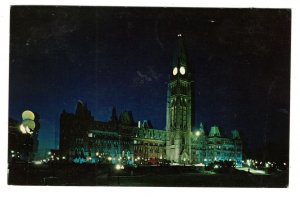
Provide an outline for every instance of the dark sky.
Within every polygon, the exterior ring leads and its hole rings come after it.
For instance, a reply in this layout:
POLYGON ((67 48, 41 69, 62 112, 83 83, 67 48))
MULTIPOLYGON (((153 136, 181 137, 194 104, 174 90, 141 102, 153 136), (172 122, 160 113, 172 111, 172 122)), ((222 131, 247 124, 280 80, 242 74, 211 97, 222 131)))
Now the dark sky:
POLYGON ((54 147, 54 133, 59 131, 59 116, 63 109, 74 113, 77 100, 86 101, 96 119, 106 121, 110 117, 112 106, 116 106, 118 114, 123 110, 132 110, 135 120, 150 119, 156 129, 165 129, 167 82, 172 69, 172 61, 175 51, 177 33, 183 33, 190 65, 193 70, 195 91, 195 128, 203 121, 207 132, 212 125, 218 125, 224 135, 228 135, 232 129, 239 129, 248 150, 257 150, 274 143, 287 155, 289 131, 290 51, 290 10, 266 9, 249 9, 149 8, 77 7, 20 7, 11 8, 9 116, 21 121, 21 114, 26 108, 39 113, 41 120, 40 139, 42 148, 54 147))

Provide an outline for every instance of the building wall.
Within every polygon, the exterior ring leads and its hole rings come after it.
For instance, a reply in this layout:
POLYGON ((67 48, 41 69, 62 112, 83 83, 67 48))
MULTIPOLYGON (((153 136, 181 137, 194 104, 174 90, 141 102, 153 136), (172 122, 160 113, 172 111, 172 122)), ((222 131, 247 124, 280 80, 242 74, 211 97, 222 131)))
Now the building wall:
POLYGON ((69 159, 77 163, 84 162, 96 163, 99 162, 107 162, 118 163, 120 158, 128 164, 132 164, 133 154, 133 150, 132 141, 130 136, 123 134, 123 135, 116 131, 107 131, 93 130, 89 130, 86 136, 79 137, 75 137, 70 147, 69 152, 69 159))
POLYGON ((166 151, 167 159, 173 162, 184 164, 188 164, 192 162, 191 135, 192 121, 192 104, 191 71, 188 66, 182 35, 178 33, 178 38, 177 49, 172 66, 170 77, 170 81, 168 85, 167 104, 166 115, 167 113, 166 124, 167 137, 166 142, 166 151))
MULTIPOLYGON (((169 152, 169 159, 168 156, 168 135, 170 132, 154 129, 144 122, 143 124, 127 121, 127 119, 134 119, 125 117, 121 118, 126 120, 126 124, 116 120, 113 122, 102 122, 91 119, 91 116, 85 117, 80 114, 63 112, 61 115, 60 130, 60 156, 77 163, 88 162, 92 163, 101 162, 118 163, 120 158, 122 158, 122 163, 127 164, 156 164, 160 161, 166 159, 172 161, 172 155, 176 152, 169 152)), ((201 163, 207 165, 215 161, 224 160, 234 160, 239 167, 242 163, 242 142, 239 136, 238 131, 234 130, 232 138, 228 138, 222 137, 217 127, 213 126, 207 136, 202 126, 199 133, 191 132, 191 151, 190 153, 191 157, 190 164, 197 164, 201 163)), ((133 116, 130 112, 128 116, 133 116)))
POLYGON ((202 135, 198 138, 194 136, 192 148, 193 148, 193 162, 196 163, 201 163, 205 165, 207 165, 214 162, 215 161, 234 161, 238 167, 242 165, 242 142, 240 138, 230 138, 222 137, 220 136, 202 135))
POLYGON ((165 131, 161 130, 150 129, 144 128, 139 128, 134 131, 133 143, 134 145, 134 151, 135 163, 141 164, 144 163, 150 163, 154 164, 159 162, 158 161, 162 159, 166 159, 166 148, 165 150, 166 145, 165 140, 166 142, 166 135, 165 131))
MULTIPOLYGON (((80 108, 84 110, 80 110, 76 109, 76 113, 68 113, 64 111, 61 115, 60 122, 60 151, 61 157, 64 157, 71 161, 78 163, 88 162, 92 163, 101 162, 105 162, 118 163, 121 156, 123 164, 143 163, 154 162, 165 157, 165 131, 161 130, 151 129, 151 122, 144 121, 142 125, 135 123, 131 112, 122 112, 118 121, 114 116, 113 121, 102 122, 94 120, 90 114, 90 112, 84 104, 79 102, 76 108, 80 108)), ((113 114, 116 114, 115 109, 113 109, 113 114)))

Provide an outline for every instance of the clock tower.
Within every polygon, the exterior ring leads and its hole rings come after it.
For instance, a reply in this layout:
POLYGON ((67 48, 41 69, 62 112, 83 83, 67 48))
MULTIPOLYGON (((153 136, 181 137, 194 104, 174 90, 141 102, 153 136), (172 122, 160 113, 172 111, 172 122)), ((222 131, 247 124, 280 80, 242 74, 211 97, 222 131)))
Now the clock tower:
POLYGON ((187 164, 191 163, 191 140, 192 116, 192 103, 191 72, 188 66, 186 52, 184 46, 182 33, 177 35, 178 38, 177 49, 174 60, 172 65, 171 76, 168 85, 166 117, 166 130, 167 134, 166 143, 166 153, 167 159, 173 162, 183 164, 187 164))

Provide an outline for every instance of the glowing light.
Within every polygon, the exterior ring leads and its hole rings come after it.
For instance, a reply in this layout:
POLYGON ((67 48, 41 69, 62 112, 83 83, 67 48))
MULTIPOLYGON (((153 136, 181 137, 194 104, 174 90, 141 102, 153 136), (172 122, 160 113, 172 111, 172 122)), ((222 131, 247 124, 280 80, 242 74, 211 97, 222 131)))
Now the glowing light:
POLYGON ((15 157, 14 153, 13 155, 12 153, 12 157, 15 157))
POLYGON ((282 164, 285 166, 288 164, 284 163, 282 164))
POLYGON ((25 129, 27 133, 30 133, 31 132, 28 126, 26 126, 25 129))
POLYGON ((34 161, 32 162, 36 165, 41 165, 42 163, 42 161, 34 161))
POLYGON ((129 160, 130 160, 130 157, 126 158, 129 160))
POLYGON ((180 68, 180 72, 183 76, 185 73, 185 69, 182 65, 180 68))
POLYGON ((24 124, 21 124, 19 128, 21 132, 21 133, 25 134, 29 133, 27 134, 31 134, 34 132, 31 132, 30 128, 31 130, 31 126, 34 130, 35 125, 36 124, 32 121, 34 124, 33 126, 28 125, 30 126, 28 126, 24 124))
POLYGON ((20 127, 20 131, 24 134, 26 134, 26 130, 23 124, 21 124, 20 127))
POLYGON ((121 169, 121 165, 119 164, 117 164, 116 167, 117 170, 120 170, 121 169))
POLYGON ((250 162, 252 161, 248 159, 247 161, 247 165, 250 166, 252 164, 250 162))
POLYGON ((110 157, 106 158, 110 161, 112 160, 112 157, 110 157))
POLYGON ((198 136, 200 136, 200 131, 196 131, 195 135, 198 136))
POLYGON ((96 156, 99 156, 99 152, 96 152, 96 156))
POLYGON ((51 152, 49 150, 48 155, 51 155, 51 152))
POLYGON ((25 120, 32 120, 32 122, 35 118, 35 116, 33 112, 29 110, 27 110, 23 112, 22 115, 22 119, 25 120))
POLYGON ((266 163, 265 166, 267 169, 269 167, 269 163, 266 163))
POLYGON ((61 158, 57 157, 55 158, 58 160, 61 158))
POLYGON ((22 123, 25 127, 27 126, 28 127, 32 130, 34 130, 36 125, 35 126, 35 122, 33 120, 25 119, 27 120, 23 120, 22 123))
POLYGON ((215 169, 220 167, 217 165, 214 166, 215 169))
POLYGON ((178 68, 176 67, 174 67, 173 72, 174 77, 176 74, 177 76, 178 70, 178 68))
POLYGON ((207 160, 205 157, 204 159, 205 163, 207 160))
POLYGON ((11 153, 14 153, 14 150, 11 150, 11 153))
POLYGON ((182 37, 182 34, 179 34, 176 36, 181 37, 182 37))

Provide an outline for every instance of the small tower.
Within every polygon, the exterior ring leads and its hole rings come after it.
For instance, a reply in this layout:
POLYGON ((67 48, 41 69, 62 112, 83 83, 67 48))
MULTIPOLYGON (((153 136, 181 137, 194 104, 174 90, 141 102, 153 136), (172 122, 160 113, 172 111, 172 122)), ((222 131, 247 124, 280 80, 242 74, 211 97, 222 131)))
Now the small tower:
POLYGON ((167 133, 166 146, 166 151, 167 159, 173 162, 184 164, 191 163, 191 131, 192 125, 191 121, 192 117, 192 111, 191 113, 192 103, 191 72, 188 66, 186 52, 184 46, 183 38, 182 34, 177 34, 178 38, 177 49, 171 71, 170 69, 171 75, 168 85, 166 120, 166 129, 167 133))

